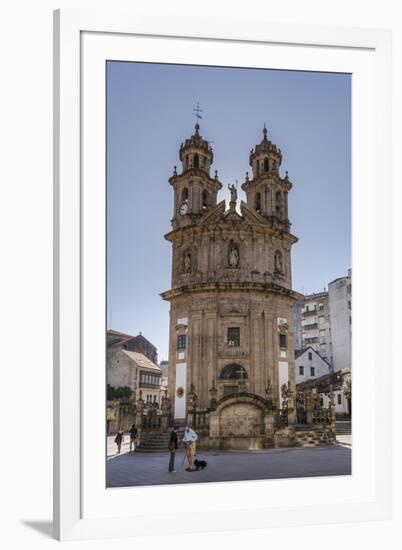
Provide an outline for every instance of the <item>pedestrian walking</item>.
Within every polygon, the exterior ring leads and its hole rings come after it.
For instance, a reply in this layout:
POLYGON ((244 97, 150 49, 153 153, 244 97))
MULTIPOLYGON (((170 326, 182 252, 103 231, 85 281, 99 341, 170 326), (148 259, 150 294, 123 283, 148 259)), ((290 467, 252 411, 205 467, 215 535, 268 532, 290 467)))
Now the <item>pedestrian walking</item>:
POLYGON ((175 426, 172 430, 170 435, 169 448, 170 454, 169 467, 169 471, 170 473, 174 473, 176 472, 175 467, 175 454, 178 447, 178 437, 177 433, 178 429, 178 426, 175 426))
POLYGON ((130 436, 130 454, 132 451, 132 447, 135 453, 136 450, 138 433, 138 431, 135 424, 134 423, 131 427, 129 432, 130 436))
POLYGON ((121 446, 124 441, 124 431, 121 426, 120 426, 115 438, 114 442, 116 443, 118 451, 117 451, 119 455, 121 451, 121 446))
POLYGON ((188 426, 187 425, 184 432, 183 441, 185 448, 186 452, 186 456, 188 464, 186 471, 193 471, 193 466, 195 453, 195 449, 196 443, 198 436, 195 431, 188 426))

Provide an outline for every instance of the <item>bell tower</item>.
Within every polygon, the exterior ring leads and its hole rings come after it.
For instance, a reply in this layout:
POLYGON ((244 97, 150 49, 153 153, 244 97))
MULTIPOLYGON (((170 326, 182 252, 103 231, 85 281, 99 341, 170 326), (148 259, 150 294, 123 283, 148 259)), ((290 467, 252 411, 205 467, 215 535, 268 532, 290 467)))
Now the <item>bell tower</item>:
POLYGON ((179 153, 181 164, 181 174, 174 166, 174 171, 169 181, 174 190, 174 209, 172 221, 173 230, 196 223, 209 210, 217 204, 217 197, 218 191, 222 186, 218 179, 217 171, 215 171, 214 178, 210 178, 210 171, 213 160, 213 152, 209 142, 200 135, 200 126, 197 121, 195 125, 195 133, 181 144, 179 153))
POLYGON ((268 139, 266 126, 264 124, 262 141, 258 144, 250 151, 249 162, 252 169, 252 180, 246 173, 246 179, 242 186, 247 196, 247 206, 252 209, 265 218, 271 227, 287 232, 290 232, 290 223, 288 217, 288 193, 293 186, 289 180, 287 171, 284 179, 280 175, 280 168, 282 160, 282 154, 280 149, 268 139))

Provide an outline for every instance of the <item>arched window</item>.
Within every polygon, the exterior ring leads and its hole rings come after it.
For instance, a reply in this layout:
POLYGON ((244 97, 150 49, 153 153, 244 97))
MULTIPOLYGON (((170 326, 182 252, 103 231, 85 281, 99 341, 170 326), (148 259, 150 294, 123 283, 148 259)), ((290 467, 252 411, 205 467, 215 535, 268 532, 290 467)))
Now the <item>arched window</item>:
POLYGON ((247 371, 241 365, 235 364, 230 364, 225 366, 222 371, 220 377, 221 380, 243 380, 248 379, 247 371))
POLYGON ((182 191, 181 196, 181 200, 183 201, 187 201, 188 199, 188 189, 186 188, 185 187, 182 191))
POLYGON ((264 161, 264 171, 267 172, 269 171, 269 163, 268 158, 265 158, 264 161))
POLYGON ((257 212, 261 212, 261 195, 258 191, 258 193, 256 193, 255 202, 255 209, 257 212))
POLYGON ((278 249, 275 253, 275 271, 281 273, 283 272, 283 267, 282 254, 278 249))
POLYGON ((194 159, 193 164, 194 168, 199 168, 199 158, 198 154, 194 154, 194 159))
POLYGON ((209 207, 210 202, 209 199, 209 194, 207 190, 204 190, 202 193, 202 208, 203 210, 207 210, 209 207))

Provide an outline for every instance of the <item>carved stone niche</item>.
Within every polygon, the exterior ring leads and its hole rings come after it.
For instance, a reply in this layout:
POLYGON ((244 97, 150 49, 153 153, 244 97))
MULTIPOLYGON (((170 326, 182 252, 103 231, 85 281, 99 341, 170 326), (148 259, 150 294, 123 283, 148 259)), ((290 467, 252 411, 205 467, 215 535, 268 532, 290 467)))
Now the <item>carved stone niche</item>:
POLYGON ((239 245, 232 240, 231 239, 228 246, 227 257, 228 267, 234 269, 239 268, 240 266, 240 250, 239 245))
POLYGON ((182 273, 186 274, 191 272, 192 271, 194 262, 191 251, 190 249, 187 249, 183 251, 181 260, 183 261, 181 263, 182 273))

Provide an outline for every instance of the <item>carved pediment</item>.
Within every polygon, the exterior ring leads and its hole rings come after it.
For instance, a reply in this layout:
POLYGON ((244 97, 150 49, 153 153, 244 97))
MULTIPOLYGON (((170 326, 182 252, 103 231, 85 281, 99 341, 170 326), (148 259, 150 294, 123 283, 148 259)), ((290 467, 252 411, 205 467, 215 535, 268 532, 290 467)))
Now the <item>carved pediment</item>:
POLYGON ((229 209, 224 215, 223 220, 221 221, 225 222, 244 223, 244 218, 233 209, 229 209))
POLYGON ((224 200, 219 203, 213 208, 202 216, 200 220, 198 225, 204 225, 217 223, 222 220, 225 210, 225 202, 224 200))
POLYGON ((241 212, 245 222, 254 224, 267 225, 267 221, 261 215, 254 211, 249 208, 248 207, 244 201, 241 201, 241 207, 240 205, 241 212))

